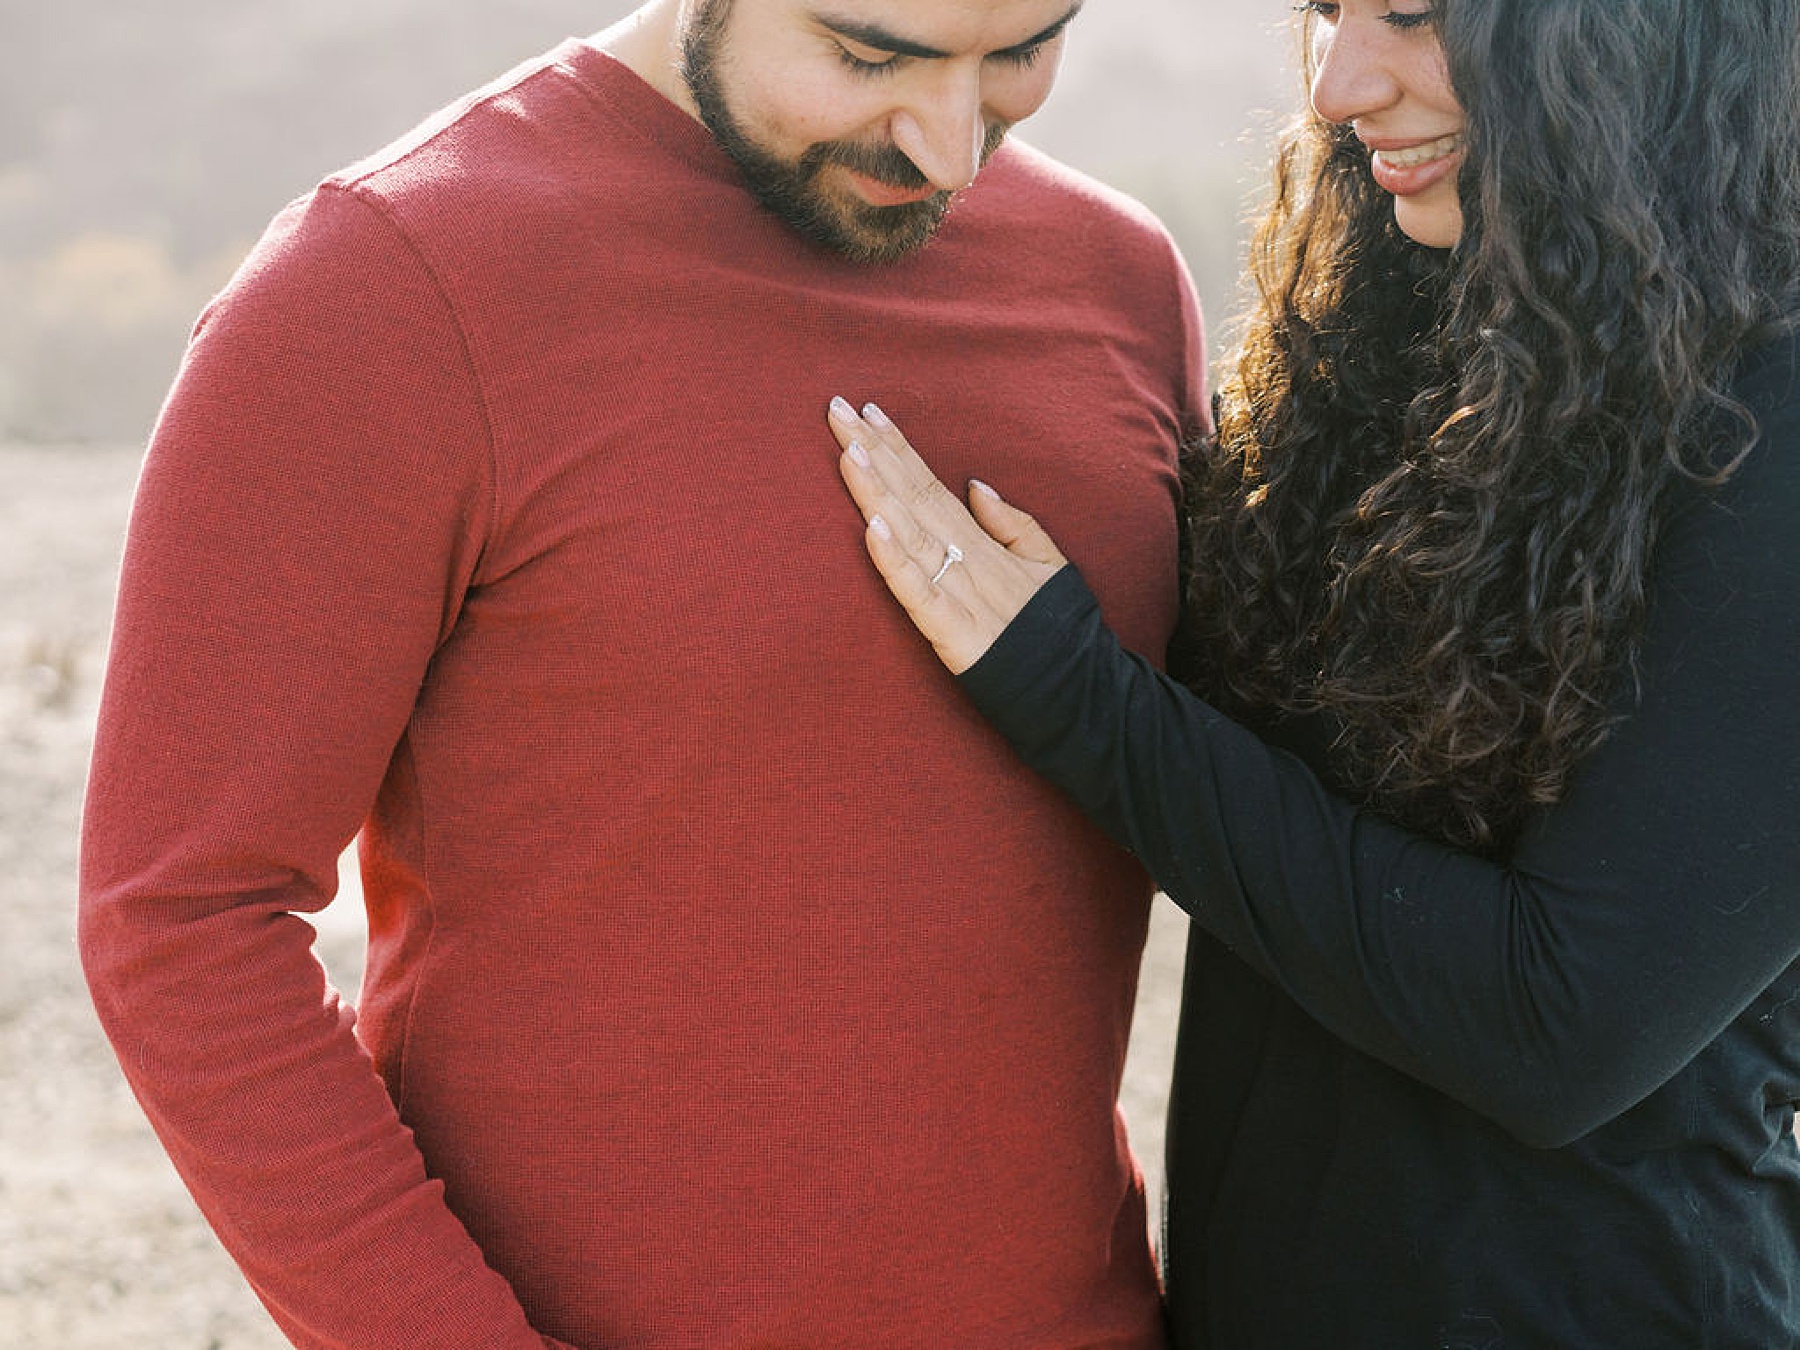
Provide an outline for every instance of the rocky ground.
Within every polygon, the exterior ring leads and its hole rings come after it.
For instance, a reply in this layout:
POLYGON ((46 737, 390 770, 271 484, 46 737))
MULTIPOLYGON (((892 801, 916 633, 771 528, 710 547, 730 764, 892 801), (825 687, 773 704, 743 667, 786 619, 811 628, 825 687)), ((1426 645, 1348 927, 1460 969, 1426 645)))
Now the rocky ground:
MULTIPOLYGON (((115 570, 137 462, 132 450, 0 446, 0 916, 0 1261, 0 1350, 276 1350, 284 1344, 205 1226, 157 1145, 100 1034, 77 968, 73 934, 76 823, 102 665, 115 570)), ((1125 1105, 1152 1186, 1159 1185, 1162 1112, 1180 966, 1181 920, 1160 900, 1143 987, 1125 1105)), ((341 984, 354 988, 358 963, 355 906, 341 897, 324 924, 320 953, 341 984)))

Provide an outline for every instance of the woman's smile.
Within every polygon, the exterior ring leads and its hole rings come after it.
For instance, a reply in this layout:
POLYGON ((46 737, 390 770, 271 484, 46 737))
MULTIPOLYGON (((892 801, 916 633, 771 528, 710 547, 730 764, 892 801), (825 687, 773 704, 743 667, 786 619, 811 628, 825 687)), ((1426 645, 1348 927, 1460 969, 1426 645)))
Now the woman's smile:
POLYGON ((1413 197, 1450 178, 1461 163, 1465 137, 1460 131, 1428 141, 1409 143, 1370 143, 1372 176, 1380 187, 1398 197, 1413 197))

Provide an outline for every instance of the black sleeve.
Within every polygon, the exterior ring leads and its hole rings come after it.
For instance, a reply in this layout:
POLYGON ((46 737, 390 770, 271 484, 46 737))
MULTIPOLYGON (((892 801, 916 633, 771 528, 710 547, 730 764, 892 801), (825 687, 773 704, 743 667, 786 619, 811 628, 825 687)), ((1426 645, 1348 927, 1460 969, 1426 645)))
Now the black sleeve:
POLYGON ((1026 759, 1143 861, 1169 895, 1209 931, 1345 1041, 1459 1100, 1531 1144, 1567 1143, 1638 1102, 1681 1068, 1800 955, 1800 472, 1791 462, 1800 434, 1788 415, 1724 493, 1697 500, 1664 533, 1633 713, 1579 772, 1564 801, 1535 818, 1506 866, 1422 839, 1327 792, 1304 762, 1271 747, 1124 649, 1106 631, 1092 595, 1072 567, 1056 575, 962 682, 965 690, 1026 759))

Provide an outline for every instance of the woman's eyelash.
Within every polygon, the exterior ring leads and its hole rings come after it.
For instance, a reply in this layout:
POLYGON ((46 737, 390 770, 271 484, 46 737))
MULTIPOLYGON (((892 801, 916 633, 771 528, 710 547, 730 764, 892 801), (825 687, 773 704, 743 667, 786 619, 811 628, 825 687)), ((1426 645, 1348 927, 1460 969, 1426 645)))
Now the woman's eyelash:
MULTIPOLYGON (((1389 12, 1382 16, 1382 21, 1393 28, 1410 31, 1428 26, 1435 16, 1431 10, 1416 12, 1389 12)), ((1341 5, 1324 0, 1303 0, 1292 7, 1296 13, 1315 15, 1329 20, 1337 17, 1341 5)))

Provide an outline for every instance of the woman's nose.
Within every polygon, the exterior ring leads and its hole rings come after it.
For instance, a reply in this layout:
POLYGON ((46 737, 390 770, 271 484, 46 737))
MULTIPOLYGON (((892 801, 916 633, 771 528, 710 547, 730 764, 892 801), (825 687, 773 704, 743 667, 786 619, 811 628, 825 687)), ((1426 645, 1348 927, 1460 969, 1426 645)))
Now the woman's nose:
POLYGON ((1331 123, 1347 124, 1396 102, 1401 93, 1387 50, 1395 35, 1386 31, 1379 18, 1343 16, 1331 25, 1321 24, 1313 36, 1313 74, 1310 91, 1311 106, 1319 117, 1331 123))

